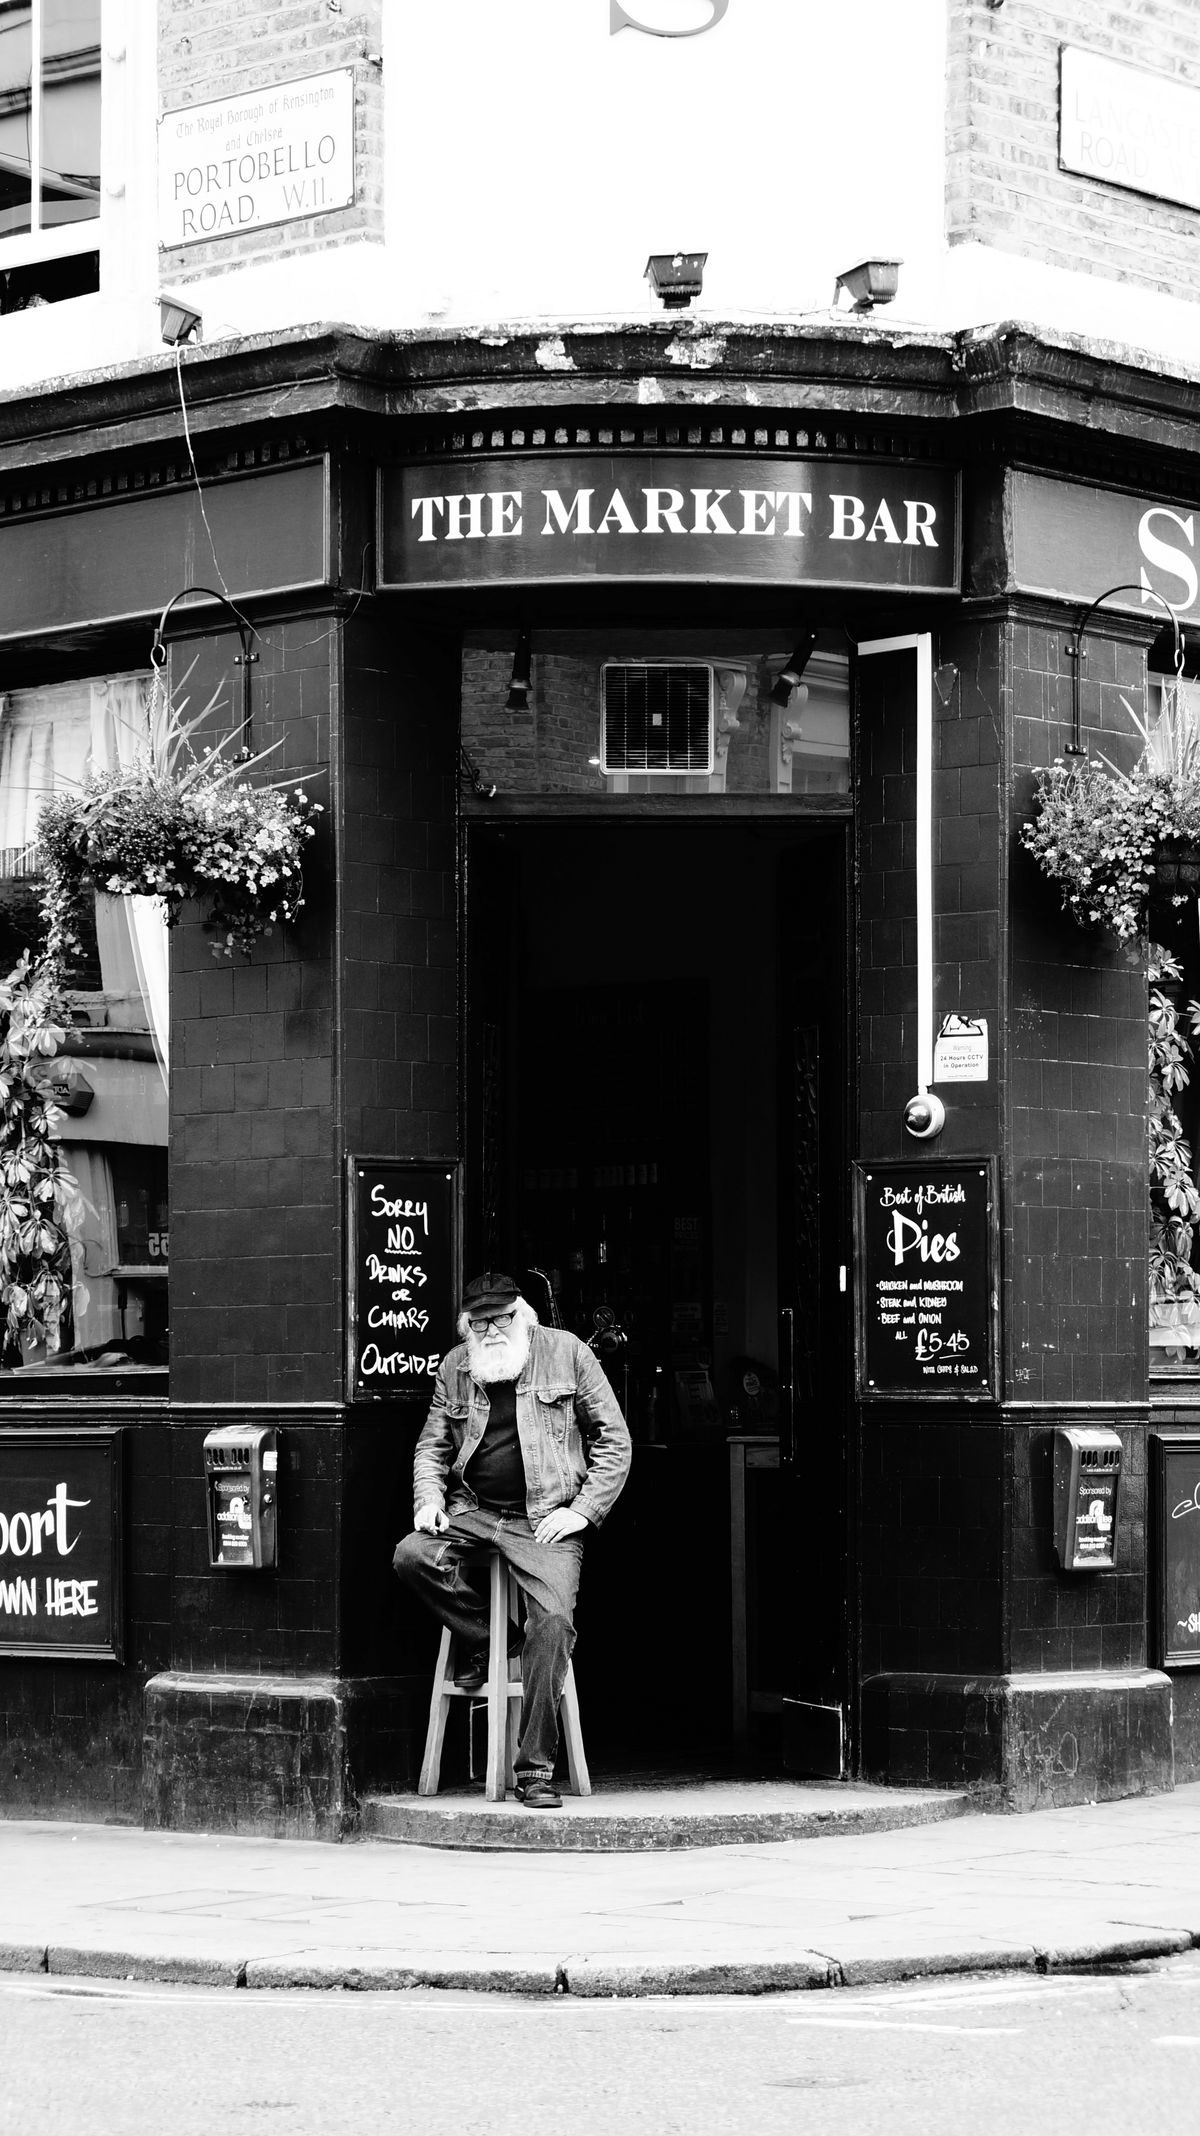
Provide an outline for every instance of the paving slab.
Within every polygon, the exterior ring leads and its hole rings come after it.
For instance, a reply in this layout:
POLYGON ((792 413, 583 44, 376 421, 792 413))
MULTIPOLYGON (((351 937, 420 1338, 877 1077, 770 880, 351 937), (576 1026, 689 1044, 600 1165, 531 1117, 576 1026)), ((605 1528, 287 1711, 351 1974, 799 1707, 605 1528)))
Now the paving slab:
POLYGON ((1200 1945, 1200 1785, 1166 1795, 1021 1817, 967 1813, 898 1829, 826 1830, 819 1845, 794 1837, 632 1853, 479 1851, 366 1840, 341 1846, 28 1821, 0 1822, 0 1969, 276 1988, 488 1990, 523 1995, 727 1994, 818 1990, 959 1971, 1023 1971, 1144 1961, 1200 1945))

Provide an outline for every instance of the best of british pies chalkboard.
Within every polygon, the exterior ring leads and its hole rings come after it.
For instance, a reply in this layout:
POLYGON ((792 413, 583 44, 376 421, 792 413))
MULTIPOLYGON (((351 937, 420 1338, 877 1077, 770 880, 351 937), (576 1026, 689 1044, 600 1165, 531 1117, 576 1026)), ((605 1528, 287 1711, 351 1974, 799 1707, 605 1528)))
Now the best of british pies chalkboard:
POLYGON ((998 1194, 996 1159, 951 1161, 921 1158, 855 1164, 856 1379, 859 1399, 998 1399, 998 1194))
POLYGON ((454 1161, 349 1157, 348 1170, 347 1396, 351 1400, 391 1399, 404 1394, 430 1400, 438 1364, 455 1342, 461 1285, 460 1250, 460 1166, 454 1161))

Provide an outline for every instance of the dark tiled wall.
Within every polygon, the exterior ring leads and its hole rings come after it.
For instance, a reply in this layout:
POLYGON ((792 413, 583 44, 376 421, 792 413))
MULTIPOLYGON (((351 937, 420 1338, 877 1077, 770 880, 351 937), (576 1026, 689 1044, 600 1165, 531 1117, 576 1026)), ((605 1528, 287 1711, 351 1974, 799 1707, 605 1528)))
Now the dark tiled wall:
MULTIPOLYGON (((181 1401, 330 1400, 340 1393, 337 1309, 340 1279, 340 1174, 334 1112, 332 854, 334 819, 328 774, 331 714, 336 678, 336 622, 311 616, 262 629, 253 676, 255 750, 275 747, 268 773, 305 782, 325 809, 306 858, 306 907, 296 925, 275 930, 249 957, 213 958, 214 937, 193 914, 176 929, 172 942, 171 1207, 171 1391, 181 1401)), ((236 717, 238 682, 231 665, 237 639, 197 640, 199 657, 185 688, 195 710, 223 680, 227 701, 211 730, 223 735, 236 717)), ((195 648, 171 655, 176 675, 186 670, 195 648)))
MULTIPOLYGON (((937 1147, 941 1155, 991 1154, 998 1148, 997 1059, 1001 1006, 999 940, 1001 836, 1001 734, 1000 640, 994 623, 944 629, 935 639, 934 658, 940 686, 934 690, 934 1028, 950 1011, 988 1017, 994 1072, 989 1082, 946 1087, 947 1125, 937 1147)), ((876 1158, 917 1155, 919 1147, 902 1128, 903 1107, 917 1088, 916 845, 916 734, 911 655, 865 658, 859 665, 858 767, 860 1060, 861 1102, 859 1154, 876 1158)))
MULTIPOLYGON (((862 1410, 860 1530, 863 1671, 994 1671, 1002 1665, 1003 1433, 997 1418, 938 1406, 870 1405, 862 1410)), ((1000 632, 994 622, 945 629, 935 640, 934 743, 935 1025, 952 1010, 988 1018, 993 1073, 987 1082, 944 1087, 948 1123, 935 1148, 939 1156, 990 1155, 999 1149, 1000 1038, 1003 994, 999 947, 1002 837, 1000 632)), ((858 749, 859 788, 861 1077, 860 1154, 873 1157, 914 1157, 922 1149, 902 1128, 903 1108, 917 1088, 915 867, 916 747, 915 706, 898 664, 885 655, 860 666, 858 749)))
POLYGON ((1003 1432, 997 1422, 905 1410, 880 1416, 867 1412, 862 1433, 860 1550, 863 1673, 866 1678, 883 1671, 984 1672, 1002 1667, 1003 1432))
POLYGON ((340 1422, 317 1423, 303 1414, 276 1410, 257 1414, 249 1407, 238 1411, 237 1422, 271 1424, 279 1431, 278 1510, 278 1568, 232 1572, 209 1567, 203 1449, 205 1432, 231 1420, 226 1412, 175 1414, 171 1431, 173 1548, 171 1668, 182 1671, 263 1672, 330 1671, 336 1667, 338 1530, 343 1461, 343 1436, 340 1422))
POLYGON ((341 885, 342 997, 342 1124, 345 1150, 380 1155, 454 1157, 458 1147, 458 1075, 456 778, 459 665, 458 639, 427 641, 369 613, 349 620, 345 636, 345 708, 341 756, 343 864, 341 885))
MULTIPOLYGON (((1009 1568, 1006 1605, 1007 1668, 1013 1671, 1125 1669, 1143 1667, 1146 1655, 1147 1474, 1145 1429, 1139 1422, 1119 1427, 1124 1448, 1115 1571, 1084 1574, 1060 1571, 1054 1547, 1053 1461, 1053 1417, 1034 1426, 1009 1426, 1009 1568)), ((1064 1417, 1063 1423, 1080 1422, 1077 1412, 1064 1417)))
MULTIPOLYGON (((97 1425, 120 1424, 124 1427, 126 1563, 124 1662, 0 1659, 0 1815, 136 1823, 141 1815, 142 1689, 146 1678, 168 1665, 170 1651, 171 1519, 170 1435, 162 1406, 145 1404, 133 1412, 97 1405, 87 1419, 97 1425)), ((79 1412, 64 1405, 62 1415, 45 1417, 47 1424, 79 1425, 79 1412)), ((2 1420, 28 1428, 30 1418, 13 1415, 2 1420)))
MULTIPOLYGON (((1009 626, 1013 712, 1011 820, 1012 856, 1009 1047, 1009 1152, 1005 1182, 1006 1252, 1005 1315, 1009 1385, 1014 1399, 1145 1402, 1147 1378, 1146 993, 1143 954, 1065 916, 1057 893, 1018 844, 1018 828, 1031 812, 1032 768, 1052 762, 1069 739, 1071 685, 1064 628, 1018 623, 1009 626)), ((1082 694, 1085 743, 1118 762, 1133 762, 1136 738, 1123 699, 1142 711, 1143 652, 1093 631, 1088 640, 1087 679, 1082 694)))
MULTIPOLYGON (((1018 842, 1019 825, 1029 815, 1033 765, 1050 763, 1069 738, 1071 684, 1064 628, 1003 617, 942 632, 935 652, 935 1022, 952 1008, 989 1017, 993 1073, 987 1085, 948 1085, 941 1152, 1002 1155, 1003 1395, 1012 1402, 1088 1401, 1140 1405, 1146 1398, 1145 982, 1141 954, 1075 926, 1018 842)), ((1145 1444, 1140 1420, 1124 1414, 1125 1474, 1117 1573, 1089 1578, 1060 1573, 1053 1550, 1052 1436, 1045 1410, 1036 1424, 895 1411, 867 1414, 863 1429, 863 1650, 864 1670, 1089 1669, 1141 1666, 1145 1653, 1145 1444)), ((914 1154, 899 1118, 915 1083, 914 723, 894 689, 875 702, 864 689, 860 730, 862 1151, 873 1156, 914 1154)), ((1082 705, 1088 746, 1131 762, 1136 741, 1123 698, 1141 709, 1142 652, 1100 635, 1090 643, 1082 705)))

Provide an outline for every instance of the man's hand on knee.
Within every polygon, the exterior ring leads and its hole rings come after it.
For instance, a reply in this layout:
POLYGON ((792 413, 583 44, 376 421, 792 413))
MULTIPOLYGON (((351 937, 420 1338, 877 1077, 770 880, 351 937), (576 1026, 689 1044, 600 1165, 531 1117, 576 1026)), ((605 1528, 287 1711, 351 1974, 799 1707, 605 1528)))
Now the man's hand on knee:
POLYGON ((587 1518, 569 1506, 564 1506, 551 1511, 544 1516, 535 1529, 535 1540, 540 1544, 550 1544, 583 1530, 588 1526, 587 1518))
POLYGON ((450 1526, 448 1516, 442 1508, 434 1503, 430 1502, 420 1508, 414 1516, 414 1529, 419 1532, 442 1533, 450 1526))

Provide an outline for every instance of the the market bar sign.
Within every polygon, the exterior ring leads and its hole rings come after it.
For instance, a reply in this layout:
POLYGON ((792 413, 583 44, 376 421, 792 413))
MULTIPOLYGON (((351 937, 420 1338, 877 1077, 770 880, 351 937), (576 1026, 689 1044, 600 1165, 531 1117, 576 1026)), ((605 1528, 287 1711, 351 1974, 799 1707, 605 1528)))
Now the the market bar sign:
POLYGON ((457 1340, 455 1324, 459 1309, 461 1168, 455 1162, 352 1157, 347 1160, 349 1253, 347 1394, 350 1400, 390 1399, 413 1394, 428 1402, 441 1358, 457 1340))
POLYGON ((955 470, 909 464, 766 458, 576 455, 571 457, 486 459, 383 468, 379 493, 380 585, 387 588, 489 585, 504 582, 653 579, 956 592, 960 575, 959 480, 955 470))
POLYGON ((122 1560, 122 1433, 119 1428, 40 1430, 0 1429, 0 1654, 121 1661, 123 1650, 122 1560))
POLYGON ((916 1160, 867 1162, 855 1166, 857 1379, 860 1398, 980 1399, 997 1397, 997 1264, 998 1204, 995 1160, 916 1160))

